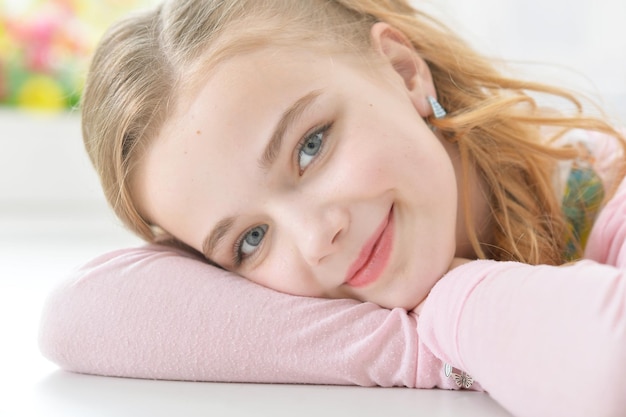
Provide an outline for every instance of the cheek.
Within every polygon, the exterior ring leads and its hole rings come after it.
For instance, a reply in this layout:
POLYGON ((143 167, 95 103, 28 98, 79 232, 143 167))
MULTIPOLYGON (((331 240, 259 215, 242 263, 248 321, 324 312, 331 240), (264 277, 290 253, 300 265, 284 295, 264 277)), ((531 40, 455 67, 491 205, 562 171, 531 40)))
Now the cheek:
POLYGON ((321 289, 319 284, 310 274, 310 270, 298 262, 299 258, 297 254, 289 252, 290 247, 274 242, 276 246, 272 249, 268 258, 260 265, 252 271, 240 273, 246 278, 255 283, 270 289, 287 294, 299 296, 316 297, 325 297, 325 293, 321 289))
POLYGON ((393 176, 389 171, 389 163, 379 154, 366 152, 365 148, 358 151, 352 152, 344 152, 337 154, 332 164, 326 172, 326 184, 333 195, 358 195, 363 197, 369 195, 375 195, 377 191, 382 188, 387 189, 394 186, 393 176))
MULTIPOLYGON (((328 176, 333 184, 345 190, 368 189, 383 187, 387 188, 392 187, 397 180, 398 162, 404 159, 408 159, 408 153, 398 148, 398 140, 387 133, 370 129, 365 126, 363 128, 355 129, 345 133, 341 139, 341 143, 333 151, 328 169, 328 176)), ((408 165, 402 162, 403 166, 408 165)))

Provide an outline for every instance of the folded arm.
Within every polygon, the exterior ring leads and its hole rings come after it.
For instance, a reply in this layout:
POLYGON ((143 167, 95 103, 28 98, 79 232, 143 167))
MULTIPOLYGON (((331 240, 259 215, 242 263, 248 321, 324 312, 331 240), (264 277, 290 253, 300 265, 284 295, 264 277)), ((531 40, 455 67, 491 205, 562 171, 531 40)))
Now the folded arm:
POLYGON ((453 384, 431 369, 441 370, 442 364, 419 341, 416 330, 416 316, 401 309, 387 310, 370 303, 360 303, 353 300, 326 300, 285 295, 264 288, 163 245, 118 251, 99 257, 76 272, 67 283, 50 296, 44 311, 40 333, 40 347, 45 356, 69 371, 124 377, 185 380, 337 384, 452 388, 453 384))
POLYGON ((420 337, 436 356, 471 375, 495 399, 517 416, 619 416, 626 410, 626 398, 623 394, 626 381, 626 270, 589 261, 584 261, 565 267, 539 266, 489 261, 475 261, 454 269, 438 282, 424 304, 418 326, 420 337))

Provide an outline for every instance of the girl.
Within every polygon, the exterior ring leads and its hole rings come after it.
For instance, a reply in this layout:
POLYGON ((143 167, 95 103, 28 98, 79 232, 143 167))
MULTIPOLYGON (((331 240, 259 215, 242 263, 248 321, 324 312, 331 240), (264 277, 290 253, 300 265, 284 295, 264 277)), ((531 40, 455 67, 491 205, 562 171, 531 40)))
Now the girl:
POLYGON ((79 273, 81 280, 51 297, 42 328, 42 347, 46 355, 68 369, 110 375, 173 379, 321 383, 483 389, 516 415, 622 415, 626 404, 621 392, 626 380, 625 235, 624 137, 604 120, 583 115, 581 102, 561 89, 509 78, 436 21, 399 0, 267 0, 211 1, 189 0, 168 3, 119 23, 107 33, 94 58, 83 97, 83 132, 87 150, 99 174, 107 198, 125 224, 149 242, 165 244, 100 258, 79 273), (573 114, 540 107, 545 95, 558 97, 573 105, 573 114))

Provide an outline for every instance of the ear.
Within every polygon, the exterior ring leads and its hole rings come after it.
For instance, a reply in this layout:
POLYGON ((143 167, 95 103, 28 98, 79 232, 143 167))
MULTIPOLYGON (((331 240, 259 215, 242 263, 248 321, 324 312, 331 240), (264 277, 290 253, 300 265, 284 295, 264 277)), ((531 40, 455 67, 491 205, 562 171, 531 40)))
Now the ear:
POLYGON ((431 96, 437 98, 430 70, 425 61, 421 58, 404 33, 384 22, 376 22, 371 29, 371 39, 374 50, 380 54, 386 62, 389 62, 393 69, 402 79, 409 95, 420 116, 424 118, 433 114, 426 96, 431 96))

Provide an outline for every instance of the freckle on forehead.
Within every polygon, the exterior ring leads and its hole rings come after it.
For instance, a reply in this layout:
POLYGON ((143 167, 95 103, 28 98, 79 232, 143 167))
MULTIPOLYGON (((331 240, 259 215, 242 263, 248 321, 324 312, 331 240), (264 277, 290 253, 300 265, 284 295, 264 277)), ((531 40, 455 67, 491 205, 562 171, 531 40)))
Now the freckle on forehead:
POLYGON ((197 130, 196 133, 198 135, 202 134, 201 133, 201 130, 197 130))

